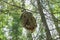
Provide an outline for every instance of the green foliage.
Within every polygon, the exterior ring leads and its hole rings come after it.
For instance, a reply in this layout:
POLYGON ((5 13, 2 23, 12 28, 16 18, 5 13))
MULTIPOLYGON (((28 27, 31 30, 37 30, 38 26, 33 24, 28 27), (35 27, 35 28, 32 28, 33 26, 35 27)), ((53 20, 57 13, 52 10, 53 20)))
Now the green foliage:
POLYGON ((50 3, 51 3, 51 7, 55 17, 59 20, 60 20, 60 0, 52 0, 54 1, 51 0, 50 3), (52 5, 53 5, 53 6, 52 7, 52 5))
MULTIPOLYGON (((12 6, 4 2, 3 1, 3 0, 0 1, 1 4, 0 5, 2 8, 1 7, 0 18, 0 38, 3 40, 7 40, 10 35, 11 37, 12 36, 13 40, 16 40, 19 34, 20 37, 22 33, 22 29, 19 24, 20 18, 19 20, 20 16, 21 10, 14 6, 12 6), (3 35, 6 35, 4 31, 8 31, 3 29, 5 28, 9 29, 9 33, 7 37, 3 35), (1 3, 1 1, 2 1, 2 2, 1 3), (12 35, 11 35, 11 34, 12 34, 12 35)), ((9 2, 9 3, 13 3, 12 0, 7 0, 6 2, 10 1, 9 2)), ((16 2, 16 6, 17 5, 20 3, 16 2)))

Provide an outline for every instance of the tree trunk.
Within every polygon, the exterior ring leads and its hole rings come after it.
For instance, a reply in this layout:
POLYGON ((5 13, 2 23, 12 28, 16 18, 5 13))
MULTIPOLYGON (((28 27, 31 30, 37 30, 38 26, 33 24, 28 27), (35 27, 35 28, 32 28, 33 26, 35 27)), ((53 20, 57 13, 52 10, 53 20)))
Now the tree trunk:
POLYGON ((52 14, 54 14, 51 7, 50 8, 49 2, 50 1, 46 0, 50 11, 53 19, 54 23, 56 27, 56 29, 59 34, 59 39, 60 37, 60 30, 58 26, 58 19, 56 19, 54 15, 52 14))
MULTIPOLYGON (((27 40, 33 40, 31 33, 32 32, 30 32, 26 30, 27 32, 27 40)), ((26 11, 25 10, 25 0, 21 0, 23 9, 22 12, 26 11)))
POLYGON ((38 10, 41 16, 41 20, 42 20, 44 27, 45 25, 46 36, 47 36, 46 40, 52 40, 52 39, 48 26, 44 15, 41 3, 40 4, 40 0, 37 0, 38 10))

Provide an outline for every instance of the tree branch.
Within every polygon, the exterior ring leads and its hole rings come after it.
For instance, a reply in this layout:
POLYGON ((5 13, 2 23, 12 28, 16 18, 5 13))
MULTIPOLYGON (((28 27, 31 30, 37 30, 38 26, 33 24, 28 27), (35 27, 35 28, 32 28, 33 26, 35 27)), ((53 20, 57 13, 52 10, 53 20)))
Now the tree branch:
POLYGON ((25 8, 15 5, 13 5, 5 1, 3 1, 3 2, 15 7, 20 8, 18 9, 22 9, 32 12, 37 13, 39 12, 28 10, 30 9, 25 9, 25 8))

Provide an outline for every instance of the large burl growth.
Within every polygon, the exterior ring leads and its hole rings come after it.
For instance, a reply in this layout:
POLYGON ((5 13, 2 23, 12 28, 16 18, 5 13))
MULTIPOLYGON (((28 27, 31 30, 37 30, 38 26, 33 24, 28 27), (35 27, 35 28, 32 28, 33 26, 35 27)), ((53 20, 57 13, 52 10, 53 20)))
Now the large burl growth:
POLYGON ((22 22, 21 22, 23 26, 23 27, 32 32, 33 32, 36 27, 37 27, 36 20, 32 14, 33 13, 29 12, 26 11, 22 13, 21 18, 22 22))

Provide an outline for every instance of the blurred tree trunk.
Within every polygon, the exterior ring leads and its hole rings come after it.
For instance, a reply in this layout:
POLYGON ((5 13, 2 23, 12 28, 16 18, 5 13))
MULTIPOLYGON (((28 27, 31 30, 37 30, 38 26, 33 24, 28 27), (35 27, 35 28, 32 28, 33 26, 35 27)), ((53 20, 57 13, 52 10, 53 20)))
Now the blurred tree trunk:
MULTIPOLYGON (((55 24, 57 32, 59 33, 59 36, 60 36, 60 30, 58 26, 58 19, 55 18, 55 16, 53 14, 54 14, 51 7, 50 7, 49 2, 48 0, 46 0, 47 1, 48 6, 51 13, 54 23, 55 24)), ((60 38, 60 37, 59 38, 60 38)))
MULTIPOLYGON (((19 40, 19 35, 18 37, 19 33, 18 28, 19 26, 19 19, 14 16, 16 15, 12 16, 15 18, 14 21, 15 22, 17 23, 15 23, 13 24, 12 29, 12 34, 11 32, 12 35, 12 39, 9 40, 19 40), (18 22, 17 22, 17 21, 18 21, 18 22)), ((13 4, 16 5, 14 1, 15 0, 12 0, 13 4)))
POLYGON ((40 0, 37 0, 38 9, 41 16, 41 20, 42 20, 44 27, 45 25, 46 36, 47 36, 46 40, 52 40, 52 39, 48 26, 44 15, 41 3, 40 4, 40 0))

